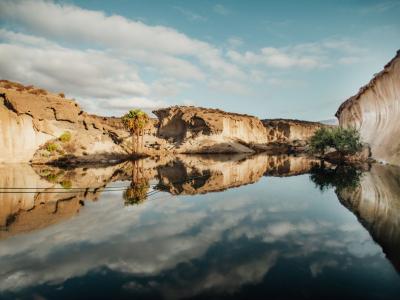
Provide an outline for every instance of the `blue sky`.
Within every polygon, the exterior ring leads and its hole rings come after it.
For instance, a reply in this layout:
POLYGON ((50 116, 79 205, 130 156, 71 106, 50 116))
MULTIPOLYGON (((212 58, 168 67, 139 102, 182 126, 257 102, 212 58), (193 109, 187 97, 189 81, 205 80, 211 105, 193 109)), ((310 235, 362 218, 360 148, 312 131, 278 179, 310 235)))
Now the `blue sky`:
POLYGON ((0 77, 41 86, 53 91, 64 91, 68 97, 74 97, 87 111, 108 115, 119 115, 131 107, 141 107, 149 111, 155 108, 178 104, 202 106, 255 115, 261 118, 294 118, 312 120, 331 119, 341 102, 352 95, 389 61, 400 47, 400 0, 364 1, 129 1, 40 1, 14 1, 0 0, 0 77))

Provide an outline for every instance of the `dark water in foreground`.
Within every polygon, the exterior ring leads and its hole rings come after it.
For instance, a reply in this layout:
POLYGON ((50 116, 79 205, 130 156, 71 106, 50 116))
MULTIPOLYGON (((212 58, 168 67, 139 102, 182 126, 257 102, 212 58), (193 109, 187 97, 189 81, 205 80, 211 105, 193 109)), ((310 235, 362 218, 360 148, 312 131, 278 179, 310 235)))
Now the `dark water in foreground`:
POLYGON ((400 292, 400 168, 375 165, 361 174, 353 170, 335 171, 312 167, 315 162, 302 158, 258 156, 247 159, 240 157, 184 157, 156 162, 148 160, 135 164, 128 163, 111 167, 68 170, 20 165, 0 167, 0 181, 2 189, 0 196, 0 299, 299 299, 398 299, 400 292), (132 177, 136 188, 129 188, 132 177))

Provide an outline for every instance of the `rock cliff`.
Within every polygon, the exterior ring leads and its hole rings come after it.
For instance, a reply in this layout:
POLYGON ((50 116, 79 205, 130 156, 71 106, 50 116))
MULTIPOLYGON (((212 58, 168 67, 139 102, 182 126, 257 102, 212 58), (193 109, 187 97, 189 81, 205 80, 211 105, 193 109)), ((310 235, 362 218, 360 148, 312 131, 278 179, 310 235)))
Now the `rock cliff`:
POLYGON ((1 149, 0 162, 46 162, 70 154, 78 156, 93 155, 105 153, 127 153, 120 137, 129 135, 113 118, 103 118, 90 115, 82 111, 78 104, 72 100, 65 99, 62 94, 58 95, 30 86, 24 86, 20 84, 2 80, 0 84, 0 137, 1 149), (69 137, 62 141, 58 138, 67 132, 69 137))
POLYGON ((306 121, 291 119, 265 119, 261 121, 267 130, 267 137, 269 142, 275 142, 288 143, 296 141, 307 141, 315 132, 317 130, 323 127, 330 126, 318 122, 314 122, 306 121))
POLYGON ((181 153, 235 153, 254 152, 251 145, 259 143, 267 143, 266 129, 258 118, 246 115, 231 113, 227 113, 220 110, 192 107, 173 106, 168 108, 152 111, 159 119, 158 136, 167 140, 175 145, 176 152, 181 153))
MULTIPOLYGON (((74 165, 80 163, 119 161, 129 156, 132 148, 130 134, 124 128, 120 118, 95 116, 84 112, 74 100, 65 99, 64 95, 51 93, 42 89, 4 80, 0 80, 0 89, 0 163, 11 162, 29 162, 35 164, 42 164, 51 162, 66 165, 74 165)), ((153 111, 159 120, 151 118, 145 129, 144 146, 140 151, 144 154, 151 155, 207 153, 250 153, 268 151, 274 153, 277 149, 274 143, 278 143, 281 153, 291 152, 290 144, 301 141, 302 148, 314 131, 324 125, 318 123, 293 120, 267 120, 261 121, 255 117, 241 114, 229 113, 220 110, 188 106, 174 106, 153 111)))
POLYGON ((380 161, 384 161, 391 164, 400 165, 400 128, 399 124, 400 116, 400 49, 394 58, 386 65, 382 71, 375 75, 373 79, 366 85, 361 88, 358 93, 347 100, 341 105, 335 115, 339 120, 340 125, 346 127, 354 127, 360 130, 363 141, 369 144, 371 149, 372 157, 380 161))

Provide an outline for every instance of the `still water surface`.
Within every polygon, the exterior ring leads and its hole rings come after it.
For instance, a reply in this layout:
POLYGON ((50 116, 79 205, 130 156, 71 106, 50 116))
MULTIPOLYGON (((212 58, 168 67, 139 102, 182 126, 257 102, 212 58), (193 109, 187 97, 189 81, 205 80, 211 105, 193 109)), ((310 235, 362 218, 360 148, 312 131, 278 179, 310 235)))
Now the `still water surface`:
POLYGON ((184 157, 145 161, 101 168, 82 168, 70 170, 22 165, 0 167, 0 181, 2 189, 0 196, 0 299, 289 299, 398 299, 400 292, 399 260, 400 250, 400 169, 376 164, 355 177, 347 178, 348 172, 323 172, 312 167, 316 162, 300 157, 258 155, 251 157, 184 157))

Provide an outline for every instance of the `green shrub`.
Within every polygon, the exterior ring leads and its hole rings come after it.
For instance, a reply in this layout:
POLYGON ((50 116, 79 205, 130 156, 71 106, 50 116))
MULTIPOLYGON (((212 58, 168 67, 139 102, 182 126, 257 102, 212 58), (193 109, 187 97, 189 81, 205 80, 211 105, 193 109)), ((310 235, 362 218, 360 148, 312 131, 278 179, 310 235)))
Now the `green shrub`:
POLYGON ((60 141, 64 143, 69 142, 71 140, 72 136, 70 132, 68 131, 67 131, 63 133, 59 138, 60 141))
POLYGON ((58 149, 58 145, 54 143, 48 143, 46 146, 46 150, 50 152, 51 153, 57 150, 58 149))
POLYGON ((310 148, 311 152, 320 154, 324 155, 326 150, 329 148, 333 148, 337 151, 342 155, 350 154, 354 154, 362 149, 362 145, 359 132, 353 128, 349 128, 335 127, 331 128, 327 127, 324 127, 317 130, 311 138, 310 141, 310 148))

